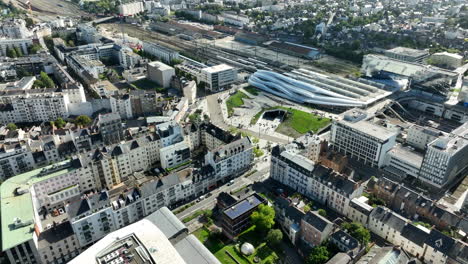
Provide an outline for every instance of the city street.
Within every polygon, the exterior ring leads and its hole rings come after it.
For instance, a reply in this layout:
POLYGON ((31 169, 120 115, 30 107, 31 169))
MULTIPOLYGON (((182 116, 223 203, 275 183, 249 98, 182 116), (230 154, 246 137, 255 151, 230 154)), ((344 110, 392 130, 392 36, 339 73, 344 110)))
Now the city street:
MULTIPOLYGON (((216 199, 220 192, 228 192, 239 189, 250 184, 252 184, 256 181, 264 180, 268 176, 269 172, 269 167, 260 170, 254 173, 248 177, 243 176, 237 177, 239 178, 234 179, 234 184, 230 185, 226 184, 210 192, 212 195, 197 203, 191 207, 176 215, 181 220, 187 217, 200 210, 213 209, 216 203, 216 199)), ((173 211, 177 210, 179 208, 175 208, 173 211)))

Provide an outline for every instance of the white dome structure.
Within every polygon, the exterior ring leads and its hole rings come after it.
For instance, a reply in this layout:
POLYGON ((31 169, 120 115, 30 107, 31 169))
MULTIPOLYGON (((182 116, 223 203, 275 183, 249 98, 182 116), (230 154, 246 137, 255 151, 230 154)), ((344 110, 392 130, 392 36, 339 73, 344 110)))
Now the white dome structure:
POLYGON ((254 249, 253 245, 247 242, 246 242, 241 246, 241 250, 242 254, 247 255, 251 255, 253 254, 255 249, 254 249))

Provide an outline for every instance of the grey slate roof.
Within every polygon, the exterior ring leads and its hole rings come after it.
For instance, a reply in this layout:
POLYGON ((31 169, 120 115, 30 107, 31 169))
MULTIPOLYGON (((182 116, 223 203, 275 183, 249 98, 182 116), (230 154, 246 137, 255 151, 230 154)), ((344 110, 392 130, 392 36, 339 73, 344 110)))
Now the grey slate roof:
POLYGON ((449 237, 434 229, 432 229, 428 237, 425 242, 427 245, 443 253, 444 254, 448 255, 452 247, 455 243, 454 239, 449 237))
POLYGON ((407 239, 421 247, 423 247, 424 243, 428 237, 429 235, 428 233, 412 224, 407 224, 403 229, 401 235, 407 239))
POLYGON ((304 221, 313 226, 313 227, 321 232, 324 231, 327 226, 332 224, 330 221, 323 217, 315 213, 309 212, 304 216, 303 221, 304 221))
POLYGON ((406 219, 385 207, 379 206, 373 210, 370 216, 370 217, 374 218, 395 230, 401 232, 405 226, 406 222, 406 219))

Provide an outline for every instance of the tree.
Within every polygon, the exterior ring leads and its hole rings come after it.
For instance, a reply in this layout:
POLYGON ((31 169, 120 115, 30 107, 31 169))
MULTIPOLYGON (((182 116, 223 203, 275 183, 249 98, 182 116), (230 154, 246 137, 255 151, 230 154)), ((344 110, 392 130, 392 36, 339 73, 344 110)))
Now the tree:
POLYGON ((37 87, 42 88, 46 87, 45 86, 42 80, 37 79, 37 80, 34 81, 33 86, 37 88, 37 87))
POLYGON ((17 55, 17 57, 22 57, 23 55, 23 54, 22 50, 18 47, 14 47, 15 52, 17 55))
POLYGON ((85 115, 81 115, 76 118, 75 119, 74 121, 76 125, 81 126, 86 126, 92 122, 91 118, 85 115))
POLYGON ((66 123, 63 119, 59 117, 59 118, 56 119, 54 123, 57 128, 61 128, 65 126, 66 124, 66 123))
POLYGON ((41 71, 40 76, 40 78, 44 85, 44 87, 49 88, 53 88, 55 87, 55 83, 53 81, 45 72, 41 71))
POLYGON ((325 246, 319 246, 313 248, 309 256, 306 261, 307 264, 322 264, 326 263, 329 259, 329 256, 330 254, 325 246))
POLYGON ((273 208, 264 204, 261 204, 258 208, 257 210, 252 213, 251 218, 252 223, 256 226, 256 230, 258 228, 259 231, 264 232, 268 231, 274 224, 275 212, 273 208))
POLYGON ((33 20, 33 19, 28 17, 28 18, 25 19, 26 25, 28 27, 30 27, 34 25, 35 24, 33 20))
POLYGON ((359 223, 355 222, 350 223, 346 222, 340 226, 344 229, 352 236, 358 240, 361 244, 365 246, 370 240, 370 232, 359 223))
POLYGON ((6 128, 10 131, 12 131, 17 130, 17 126, 13 123, 8 123, 10 124, 7 124, 6 128))
POLYGON ((273 229, 269 231, 266 238, 266 242, 271 246, 277 245, 283 238, 283 233, 278 229, 273 229))
POLYGON ((15 58, 19 56, 17 54, 15 50, 16 49, 13 49, 7 48, 6 51, 6 55, 11 58, 15 58))
POLYGON ((318 213, 320 216, 326 217, 327 215, 326 211, 324 209, 320 209, 319 208, 318 213))
POLYGON ((38 44, 33 44, 29 49, 30 54, 36 54, 43 48, 38 44))

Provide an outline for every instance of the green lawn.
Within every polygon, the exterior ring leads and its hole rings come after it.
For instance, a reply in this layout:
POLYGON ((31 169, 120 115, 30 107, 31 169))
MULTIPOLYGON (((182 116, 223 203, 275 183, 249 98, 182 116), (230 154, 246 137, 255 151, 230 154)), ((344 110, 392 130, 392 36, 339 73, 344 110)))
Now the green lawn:
POLYGON ((226 104, 228 112, 228 116, 232 116, 234 112, 234 108, 242 106, 244 103, 243 99, 249 99, 249 98, 245 93, 238 91, 236 93, 229 97, 227 101, 226 100, 226 104))
POLYGON ((210 234, 208 230, 204 227, 201 228, 197 230, 193 233, 198 239, 200 241, 203 243, 209 238, 209 234, 210 234))
POLYGON ((284 122, 279 126, 289 126, 295 130, 299 133, 304 134, 310 131, 316 132, 327 125, 332 121, 327 118, 323 118, 319 116, 292 108, 280 107, 278 108, 286 110, 290 113, 289 114, 284 122))
POLYGON ((148 79, 145 78, 141 79, 130 84, 136 87, 138 89, 146 90, 150 90, 154 89, 158 92, 162 92, 166 90, 165 89, 161 87, 156 83, 148 79))
POLYGON ((251 124, 255 124, 261 116, 265 110, 282 109, 288 111, 288 114, 285 120, 281 123, 277 129, 277 132, 290 136, 294 137, 298 137, 312 130, 315 133, 324 127, 328 125, 331 121, 330 119, 321 117, 310 113, 295 109, 279 106, 267 109, 263 109, 254 116, 251 121, 251 124))
POLYGON ((253 152, 255 156, 256 157, 260 157, 264 155, 264 152, 259 148, 255 147, 253 150, 253 152))
POLYGON ((253 226, 245 231, 239 235, 240 246, 243 242, 247 241, 256 247, 255 253, 250 256, 243 256, 238 250, 234 244, 225 244, 221 241, 215 238, 211 237, 208 230, 204 227, 198 230, 193 233, 215 256, 221 263, 226 264, 237 264, 226 252, 227 250, 240 264, 254 264, 254 257, 257 256, 262 260, 258 263, 265 263, 269 259, 275 260, 278 259, 278 255, 269 247, 266 244, 263 237, 259 236, 257 232, 254 231, 255 227, 253 226))
POLYGON ((257 96, 259 94, 259 90, 256 88, 252 86, 247 86, 249 87, 245 87, 244 90, 245 90, 249 93, 255 96, 257 96))

